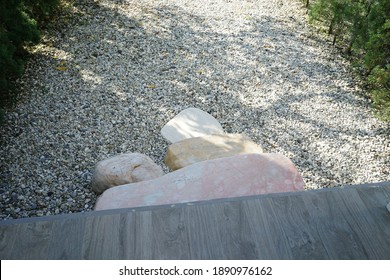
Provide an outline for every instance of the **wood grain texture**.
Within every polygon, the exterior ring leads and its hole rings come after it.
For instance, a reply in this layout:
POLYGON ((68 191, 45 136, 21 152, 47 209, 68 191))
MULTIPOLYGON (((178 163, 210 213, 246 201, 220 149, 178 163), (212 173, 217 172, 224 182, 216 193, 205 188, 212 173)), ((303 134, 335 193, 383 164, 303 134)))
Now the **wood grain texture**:
POLYGON ((0 259, 3 259, 3 256, 5 256, 9 259, 16 259, 16 254, 13 254, 14 250, 13 250, 16 239, 18 235, 18 233, 19 227, 23 227, 23 225, 22 225, 14 224, 16 225, 8 226, 0 226, 0 259))
POLYGON ((121 215, 108 215, 104 216, 89 218, 85 220, 85 227, 84 236, 81 253, 82 259, 120 259, 120 246, 121 242, 120 237, 121 224, 120 223, 121 219, 121 215))
MULTIPOLYGON (((348 192, 338 192, 340 199, 345 206, 345 210, 343 212, 344 216, 349 222, 353 229, 359 229, 359 236, 364 250, 367 254, 369 259, 382 259, 390 255, 390 244, 388 241, 389 236, 386 237, 386 233, 381 226, 381 217, 386 213, 386 209, 379 201, 374 205, 367 207, 362 199, 363 197, 355 190, 351 190, 348 192), (371 241, 375 238, 375 242, 371 241)), ((387 229, 389 226, 390 216, 387 214, 387 229)))
MULTIPOLYGON (((7 251, 11 254, 11 259, 48 259, 49 252, 50 250, 49 246, 49 242, 51 238, 51 231, 53 223, 46 221, 41 221, 43 222, 30 223, 19 225, 16 234, 14 244, 11 251, 7 251)), ((0 256, 3 260, 2 253, 0 256)))
POLYGON ((221 205, 214 204, 216 205, 210 205, 209 211, 204 211, 204 209, 194 206, 187 209, 182 209, 188 213, 186 213, 187 219, 189 247, 191 256, 191 258, 200 259, 223 259, 225 255, 224 250, 221 245, 222 243, 221 237, 223 233, 218 225, 219 218, 221 214, 221 205))
POLYGON ((52 228, 51 226, 51 231, 49 244, 48 259, 77 259, 81 254, 81 250, 83 243, 83 238, 84 234, 85 224, 80 222, 76 223, 71 220, 58 220, 54 222, 52 228))
POLYGON ((377 185, 355 186, 297 193, 279 194, 196 203, 192 205, 163 206, 105 211, 40 218, 34 218, 0 222, 0 259, 7 259, 390 259, 390 215, 385 206, 390 200, 390 183, 382 184, 377 185))
POLYGON ((313 194, 303 197, 304 202, 309 214, 312 227, 318 233, 319 239, 317 240, 321 240, 329 259, 367 259, 368 257, 363 247, 359 237, 350 225, 350 221, 343 214, 344 205, 338 205, 337 201, 335 198, 337 191, 333 192, 324 192, 319 195, 313 194))
POLYGON ((285 225, 280 223, 283 222, 277 217, 275 212, 271 208, 273 205, 271 200, 263 199, 261 201, 251 200, 248 201, 244 204, 247 221, 245 221, 247 228, 243 230, 243 234, 247 236, 247 240, 251 240, 249 246, 255 245, 256 250, 253 253, 253 258, 266 259, 292 259, 292 251, 288 245, 288 241, 282 229, 285 225))
POLYGON ((153 233, 154 251, 153 258, 160 258, 167 259, 165 258, 178 259, 189 259, 190 257, 188 244, 187 227, 185 226, 184 219, 185 212, 183 209, 171 208, 152 213, 152 223, 153 233))
POLYGON ((269 208, 273 210, 275 219, 278 221, 278 228, 272 232, 268 233, 271 235, 278 235, 278 231, 282 231, 281 235, 286 239, 287 243, 284 247, 288 246, 291 251, 291 259, 328 259, 328 256, 317 230, 313 226, 313 222, 311 218, 310 213, 306 207, 302 207, 304 204, 302 196, 286 196, 284 197, 280 197, 270 200, 270 206, 265 211, 269 208))

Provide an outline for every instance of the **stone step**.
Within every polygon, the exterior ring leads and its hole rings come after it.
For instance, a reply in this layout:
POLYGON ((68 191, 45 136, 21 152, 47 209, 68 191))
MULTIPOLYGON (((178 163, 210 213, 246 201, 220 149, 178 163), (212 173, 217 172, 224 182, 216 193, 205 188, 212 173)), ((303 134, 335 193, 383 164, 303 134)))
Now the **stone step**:
POLYGON ((207 160, 233 156, 241 154, 259 153, 263 153, 263 149, 258 145, 246 136, 238 134, 215 134, 185 139, 172 144, 168 148, 164 161, 165 163, 170 169, 175 170, 191 165, 195 163, 207 160))
POLYGON ((99 210, 123 208, 184 203, 216 199, 238 197, 272 193, 300 191, 304 189, 304 183, 294 164, 286 157, 280 154, 249 154, 211 160, 200 162, 167 174, 156 179, 114 187, 107 190, 99 197, 95 206, 95 210, 99 210))
POLYGON ((189 138, 218 133, 223 133, 223 129, 219 122, 212 116, 206 112, 196 108, 187 108, 179 113, 173 118, 161 129, 161 133, 164 138, 171 143, 174 143, 181 140, 189 138))

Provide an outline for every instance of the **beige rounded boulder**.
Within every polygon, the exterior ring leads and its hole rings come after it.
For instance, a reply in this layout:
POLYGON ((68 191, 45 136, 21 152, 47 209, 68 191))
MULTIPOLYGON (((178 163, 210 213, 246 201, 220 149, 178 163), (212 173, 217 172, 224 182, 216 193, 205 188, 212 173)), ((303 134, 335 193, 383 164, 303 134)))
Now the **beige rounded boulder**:
POLYGON ((250 140, 247 136, 238 134, 214 134, 212 135, 208 135, 181 140, 170 145, 164 159, 165 164, 172 170, 176 170, 202 161, 238 155, 255 153, 259 154, 263 153, 262 147, 250 140))
POLYGON ((138 153, 129 153, 127 154, 121 154, 101 161, 96 164, 92 178, 92 189, 99 194, 112 187, 121 185, 154 179, 164 175, 162 168, 155 163, 148 156, 138 153))

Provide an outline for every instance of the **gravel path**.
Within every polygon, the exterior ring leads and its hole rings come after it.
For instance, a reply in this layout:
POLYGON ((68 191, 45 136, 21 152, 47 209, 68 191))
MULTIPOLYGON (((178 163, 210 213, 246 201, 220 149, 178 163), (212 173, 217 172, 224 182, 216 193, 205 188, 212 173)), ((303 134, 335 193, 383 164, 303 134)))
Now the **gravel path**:
POLYGON ((305 23, 305 11, 297 0, 253 0, 159 0, 155 1, 137 0, 78 0, 75 4, 74 15, 62 31, 46 36, 45 44, 38 47, 21 82, 24 89, 22 98, 17 107, 8 113, 5 124, 1 127, 0 175, 1 219, 48 215, 91 210, 97 198, 90 188, 91 173, 96 162, 118 153, 137 152, 146 154, 167 170, 162 161, 168 145, 159 133, 162 126, 176 114, 188 107, 197 107, 210 113, 219 120, 226 132, 243 133, 262 146, 268 152, 281 153, 289 157, 297 166, 305 180, 308 189, 390 180, 390 145, 388 125, 374 118, 367 101, 361 97, 364 91, 348 70, 348 64, 327 41, 305 23))

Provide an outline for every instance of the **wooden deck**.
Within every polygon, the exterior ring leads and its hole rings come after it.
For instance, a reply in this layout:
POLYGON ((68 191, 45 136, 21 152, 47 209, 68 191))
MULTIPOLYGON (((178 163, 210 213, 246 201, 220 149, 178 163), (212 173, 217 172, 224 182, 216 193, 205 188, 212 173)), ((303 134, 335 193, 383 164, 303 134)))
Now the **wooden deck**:
POLYGON ((390 200, 390 182, 381 183, 294 193, 265 195, 252 197, 195 203, 191 205, 160 206, 143 208, 115 210, 6 221, 0 222, 0 259, 242 259, 390 259, 390 214, 385 206, 390 200))

